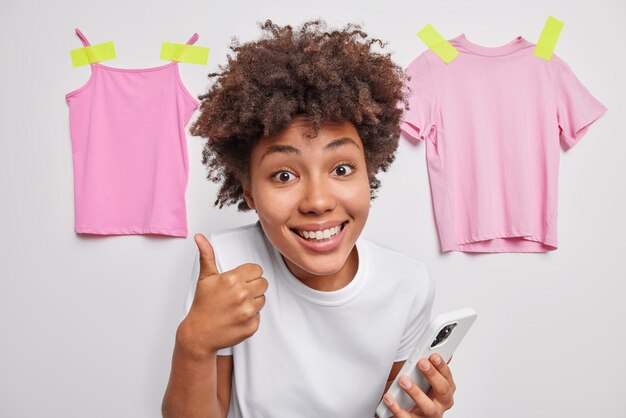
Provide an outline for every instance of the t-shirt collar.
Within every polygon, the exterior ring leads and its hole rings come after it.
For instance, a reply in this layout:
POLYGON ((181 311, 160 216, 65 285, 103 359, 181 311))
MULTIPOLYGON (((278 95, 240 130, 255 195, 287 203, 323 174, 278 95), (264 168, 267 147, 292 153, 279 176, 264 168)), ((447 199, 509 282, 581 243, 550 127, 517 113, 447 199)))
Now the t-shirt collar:
POLYGON ((511 41, 502 46, 492 47, 488 47, 476 44, 467 39, 464 33, 450 40, 450 43, 462 52, 478 55, 494 57, 509 55, 520 50, 533 45, 532 43, 531 43, 521 36, 517 36, 511 41))

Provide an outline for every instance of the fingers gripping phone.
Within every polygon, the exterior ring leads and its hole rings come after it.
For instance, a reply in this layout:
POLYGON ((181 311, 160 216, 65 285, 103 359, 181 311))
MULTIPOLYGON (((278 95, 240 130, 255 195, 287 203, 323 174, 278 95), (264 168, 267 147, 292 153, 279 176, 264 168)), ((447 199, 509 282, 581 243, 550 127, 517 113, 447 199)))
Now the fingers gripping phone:
MULTIPOLYGON (((452 355, 475 320, 477 315, 476 311, 470 308, 466 308, 437 316, 430 324, 389 388, 387 393, 391 393, 399 406, 406 410, 412 409, 416 404, 413 400, 399 384, 399 378, 405 374, 426 394, 430 388, 430 384, 423 374, 417 369, 416 365, 419 359, 428 357, 434 353, 438 353, 448 363, 452 355)), ((390 418, 393 414, 382 400, 376 410, 376 418, 390 418)))

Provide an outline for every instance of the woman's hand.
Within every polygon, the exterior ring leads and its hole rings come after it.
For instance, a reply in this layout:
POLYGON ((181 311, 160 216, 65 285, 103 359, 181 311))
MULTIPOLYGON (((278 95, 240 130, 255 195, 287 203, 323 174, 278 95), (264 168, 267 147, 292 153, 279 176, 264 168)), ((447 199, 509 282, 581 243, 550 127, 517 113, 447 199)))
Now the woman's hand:
POLYGON ((453 397, 456 387, 449 367, 438 354, 433 354, 427 359, 420 359, 417 364, 418 369, 423 373, 431 385, 431 389, 426 394, 405 375, 400 378, 400 383, 409 396, 414 400, 416 406, 409 411, 402 408, 398 405, 390 394, 386 394, 384 398, 385 403, 396 418, 441 418, 444 412, 452 407, 454 402, 453 397), (408 384, 403 386, 405 379, 408 384))
POLYGON ((203 234, 197 233, 193 236, 198 247, 200 268, 198 280, 192 305, 189 312, 177 329, 177 342, 189 352, 203 358, 221 348, 232 346, 248 338, 258 330, 260 319, 260 311, 265 303, 265 292, 268 288, 268 281, 262 275, 263 271, 260 265, 247 263, 225 272, 219 272, 216 264, 213 246, 203 234))

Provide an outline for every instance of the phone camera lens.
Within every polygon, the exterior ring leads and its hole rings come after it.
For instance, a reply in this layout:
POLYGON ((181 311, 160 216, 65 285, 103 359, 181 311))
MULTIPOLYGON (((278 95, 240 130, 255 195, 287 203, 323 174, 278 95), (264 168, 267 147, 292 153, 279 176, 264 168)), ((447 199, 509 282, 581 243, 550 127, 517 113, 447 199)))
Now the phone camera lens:
POLYGON ((437 346, 438 346, 442 345, 449 336, 454 328, 455 328, 457 324, 456 323, 452 323, 447 325, 441 329, 434 340, 431 344, 430 347, 431 349, 437 346))

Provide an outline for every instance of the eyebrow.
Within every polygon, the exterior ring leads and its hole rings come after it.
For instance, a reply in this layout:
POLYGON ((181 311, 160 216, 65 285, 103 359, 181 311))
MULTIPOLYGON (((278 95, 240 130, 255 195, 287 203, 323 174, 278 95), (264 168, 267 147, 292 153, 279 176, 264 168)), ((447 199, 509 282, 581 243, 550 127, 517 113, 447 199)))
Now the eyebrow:
MULTIPOLYGON (((302 153, 298 148, 288 145, 272 145, 267 148, 265 152, 261 158, 261 162, 267 155, 274 153, 284 153, 291 154, 302 155, 302 153)), ((329 150, 338 148, 344 145, 352 144, 353 145, 360 149, 357 143, 352 139, 348 137, 343 137, 334 140, 325 145, 323 151, 325 152, 329 150)))

